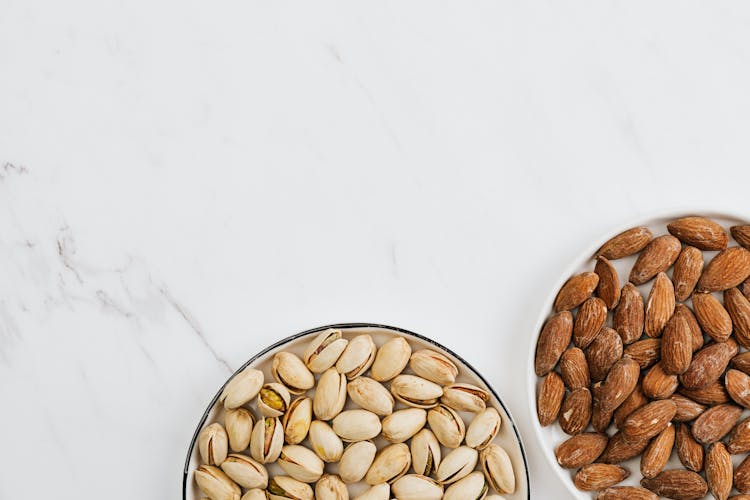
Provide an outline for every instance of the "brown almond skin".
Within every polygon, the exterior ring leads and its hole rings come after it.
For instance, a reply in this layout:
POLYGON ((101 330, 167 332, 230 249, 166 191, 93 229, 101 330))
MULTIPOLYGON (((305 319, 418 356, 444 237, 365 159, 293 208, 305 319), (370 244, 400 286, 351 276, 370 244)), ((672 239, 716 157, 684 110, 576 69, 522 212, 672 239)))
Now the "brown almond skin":
POLYGON ((599 462, 610 464, 618 464, 640 455, 648 445, 650 441, 646 440, 635 442, 628 442, 621 431, 615 433, 610 439, 604 451, 599 458, 599 462))
POLYGON ((732 404, 722 404, 708 409, 699 416, 693 424, 692 431, 693 437, 700 443, 706 445, 717 441, 721 439, 730 432, 742 414, 742 408, 732 404))
POLYGON ((591 344, 606 322, 607 316, 607 308, 603 301, 597 297, 589 297, 580 307, 575 317, 573 331, 573 342, 578 347, 584 349, 591 344))
POLYGON ((688 389, 699 389, 707 386, 718 380, 721 375, 725 370, 730 361, 737 353, 738 348, 737 343, 730 339, 727 342, 710 344, 694 354, 692 361, 687 371, 680 375, 680 381, 683 386, 688 389))
POLYGON ((715 342, 724 342, 728 339, 732 332, 732 321, 729 314, 722 304, 712 294, 700 293, 695 293, 692 298, 692 302, 696 317, 703 331, 712 338, 715 342))
POLYGON ((679 394, 673 394, 670 398, 676 405, 676 413, 673 420, 677 422, 685 422, 692 421, 705 411, 707 407, 691 399, 679 394))
POLYGON ((638 441, 646 439, 650 439, 663 431, 669 424, 676 412, 676 405, 670 398, 649 403, 633 412, 626 420, 623 426, 622 431, 626 440, 631 441, 638 441))
POLYGON ((741 284, 738 287, 743 295, 749 300, 750 300, 750 277, 747 279, 741 284))
POLYGON ((679 219, 672 222, 667 225, 668 232, 676 237, 682 242, 695 247, 701 250, 721 250, 726 248, 729 239, 727 233, 721 225, 712 220, 702 217, 691 216, 679 219))
POLYGON ((699 472, 703 469, 704 457, 704 449, 702 445, 696 441, 692 435, 690 428, 687 424, 682 423, 676 425, 675 447, 679 459, 684 467, 695 472, 699 472))
POLYGON ((734 454, 747 453, 750 449, 750 418, 746 418, 735 425, 735 426, 731 432, 727 442, 727 449, 730 454, 734 454))
POLYGON ((616 427, 621 430, 624 423, 627 418, 632 412, 645 405, 649 402, 648 398, 644 395, 640 383, 617 409, 614 413, 614 422, 616 427))
POLYGON ((556 457, 559 465, 564 468, 579 468, 594 462, 603 453, 608 441, 606 434, 594 433, 583 433, 571 437, 560 445, 555 451, 556 457))
POLYGON ((746 494, 750 493, 750 454, 737 467, 734 472, 733 478, 734 482, 734 487, 740 492, 746 494))
POLYGON ((682 302, 688 299, 693 292, 702 273, 704 265, 704 260, 702 252, 696 248, 691 246, 685 246, 675 262, 672 279, 674 285, 676 301, 682 302))
POLYGON ((628 486, 624 486, 622 487, 614 487, 608 488, 599 492, 595 500, 658 500, 659 496, 652 492, 643 488, 628 486))
POLYGON ((631 475, 628 470, 616 465, 608 464, 595 463, 584 466, 574 475, 573 480, 576 487, 582 491, 596 491, 607 488, 619 483, 631 475))
POLYGON ((724 291, 724 305, 727 311, 734 329, 734 337, 739 344, 746 349, 750 349, 750 302, 738 288, 732 288, 724 291))
POLYGON ((553 423, 557 419, 563 400, 565 393, 565 387, 561 377, 555 372, 550 372, 543 380, 540 386, 537 402, 537 408, 538 420, 542 426, 547 426, 553 423))
POLYGON ((742 371, 747 374, 750 374, 750 352, 746 351, 736 355, 732 358, 731 362, 731 366, 736 369, 742 371))
POLYGON ((559 415, 559 423, 562 430, 569 435, 575 435, 584 431, 589 424, 591 419, 592 409, 592 396, 588 388, 580 388, 572 391, 566 396, 562 405, 559 415))
POLYGON ((603 380, 606 376, 613 364, 623 356, 623 346, 621 338, 615 330, 604 326, 591 344, 590 344, 585 353, 590 373, 591 380, 597 382, 603 380))
POLYGON ((665 429, 650 442, 641 457, 640 467, 641 473, 644 477, 653 478, 663 470, 669 459, 674 445, 675 437, 675 427, 670 422, 665 429))
POLYGON ((718 379, 716 381, 700 389, 687 389, 683 387, 679 388, 679 393, 701 404, 710 405, 714 405, 726 403, 730 401, 730 398, 723 384, 718 379))
POLYGON ((652 337, 657 337, 661 336, 662 332, 668 321, 673 315, 675 308, 675 300, 673 284, 666 274, 662 272, 657 275, 648 297, 646 305, 644 330, 647 336, 652 337))
POLYGON ((653 237, 651 230, 648 227, 642 226, 629 229, 615 236, 609 240, 595 253, 595 257, 602 256, 610 260, 616 260, 639 252, 650 242, 653 237))
POLYGON ((661 352, 662 358, 661 362, 665 373, 676 375, 684 373, 688 368, 692 360, 693 348, 693 340, 689 325, 683 316, 673 315, 668 322, 664 330, 662 340, 662 348, 661 352))
POLYGON ((598 285, 599 278, 597 274, 593 272, 585 272, 572 277, 563 285, 556 298, 554 305, 555 312, 560 312, 564 310, 570 310, 575 308, 582 304, 591 295, 598 285))
POLYGON ((698 474, 694 472, 686 470, 667 470, 662 472, 654 478, 642 478, 641 485, 657 494, 657 495, 678 500, 697 500, 702 498, 708 493, 708 487, 704 479, 698 474))
POLYGON ((730 247, 716 255, 707 265, 700 279, 696 288, 697 292, 714 292, 721 291, 738 286, 750 276, 750 251, 741 247, 730 247))
POLYGON ((679 385, 678 376, 665 373, 661 362, 652 366, 642 379, 642 386, 644 394, 651 399, 662 399, 669 398, 677 389, 679 385))
POLYGON ((588 388, 590 385, 590 373, 585 354, 579 347, 571 347, 564 352, 561 357, 559 362, 561 375, 566 387, 571 390, 582 388, 588 388))
POLYGON ((606 431, 609 427, 613 418, 614 410, 603 406, 599 394, 601 390, 599 382, 593 386, 593 400, 591 420, 591 425, 597 432, 606 433, 606 431))
POLYGON ((738 495, 734 495, 729 498, 729 500, 750 500, 750 495, 740 494, 738 495))
POLYGON ((664 235, 653 239, 643 250, 638 257, 632 269, 629 277, 629 281, 636 285, 641 285, 649 281, 659 273, 668 270, 676 260, 682 248, 680 241, 672 235, 664 235))
POLYGON ((629 358, 622 358, 613 365, 600 389, 596 395, 601 402, 602 408, 607 412, 615 410, 629 395, 637 385, 640 374, 640 369, 637 363, 629 358))
POLYGON ((563 353, 571 341, 573 328, 573 315, 568 311, 562 311, 549 318, 543 327, 537 342, 535 362, 535 372, 537 376, 542 377, 554 369, 563 353))
POLYGON ((641 369, 646 369, 658 362, 661 357, 662 339, 658 338, 648 338, 634 342, 624 348, 624 356, 632 359, 637 362, 641 369))
POLYGON ((704 343, 703 334, 692 310, 686 304, 676 304, 674 315, 681 317, 687 322, 691 335, 693 346, 693 352, 695 352, 703 347, 704 343))
POLYGON ((643 332, 645 319, 645 308, 643 298, 635 286, 631 283, 626 283, 621 290, 620 300, 613 314, 613 327, 621 337, 623 344, 628 345, 638 340, 641 336, 643 332))
POLYGON ((746 408, 750 408, 750 376, 736 369, 729 369, 725 375, 725 386, 731 398, 738 404, 746 408))
POLYGON ((596 291, 597 296, 603 300, 608 309, 614 309, 619 301, 621 293, 619 276, 616 270, 610 261, 604 257, 601 256, 597 258, 594 271, 599 277, 599 282, 596 291))
POLYGON ((705 466, 706 480, 709 490, 716 500, 727 500, 732 489, 733 475, 733 469, 731 457, 723 443, 713 443, 708 449, 705 456, 705 466))
POLYGON ((750 225, 739 225, 729 228, 732 236, 738 244, 750 250, 750 225))

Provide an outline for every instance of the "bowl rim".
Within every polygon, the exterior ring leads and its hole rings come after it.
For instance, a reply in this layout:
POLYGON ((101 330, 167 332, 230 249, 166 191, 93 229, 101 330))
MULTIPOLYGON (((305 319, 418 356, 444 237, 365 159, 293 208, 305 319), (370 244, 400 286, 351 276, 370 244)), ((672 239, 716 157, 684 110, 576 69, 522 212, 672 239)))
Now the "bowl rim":
POLYGON ((750 223, 750 214, 733 208, 717 207, 712 208, 700 207, 674 207, 644 213, 636 217, 631 218, 607 232, 599 239, 584 247, 563 271, 553 285, 550 292, 542 304, 540 313, 531 332, 531 339, 527 363, 527 393, 530 415, 537 445, 541 447, 540 451, 557 476, 574 498, 589 498, 581 496, 587 494, 575 488, 567 469, 561 468, 554 457, 554 453, 542 433, 543 429, 537 418, 536 386, 538 379, 534 370, 534 365, 536 353, 536 345, 543 325, 550 315, 554 301, 560 288, 586 261, 590 260, 598 249, 611 238, 624 231, 633 227, 651 224, 661 219, 678 218, 692 216, 700 216, 708 218, 718 218, 733 219, 750 223))
POLYGON ((340 323, 325 325, 309 329, 289 336, 270 345, 251 357, 230 376, 225 381, 211 400, 200 418, 188 447, 183 473, 182 498, 187 500, 187 492, 190 470, 190 463, 199 433, 217 402, 224 388, 229 381, 240 372, 270 352, 279 347, 305 336, 321 332, 328 329, 377 328, 394 331, 418 339, 446 352, 457 359, 473 373, 491 392, 505 412, 519 446, 522 459, 527 488, 527 500, 531 500, 531 486, 528 459, 521 435, 516 425, 514 417, 502 399, 491 384, 471 364, 458 354, 434 340, 412 331, 399 327, 379 323, 354 322, 350 323, 340 323))

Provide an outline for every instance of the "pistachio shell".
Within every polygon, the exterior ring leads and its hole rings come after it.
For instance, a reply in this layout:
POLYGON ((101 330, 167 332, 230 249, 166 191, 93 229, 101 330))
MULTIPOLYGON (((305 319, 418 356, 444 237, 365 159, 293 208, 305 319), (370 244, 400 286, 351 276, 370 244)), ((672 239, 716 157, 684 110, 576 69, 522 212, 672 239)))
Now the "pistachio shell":
POLYGON ((454 483, 446 489, 443 498, 445 500, 479 500, 484 499, 487 494, 489 487, 483 473, 477 471, 471 473, 462 479, 454 483))
POLYGON ((228 451, 228 436, 223 426, 218 423, 212 423, 201 430, 198 439, 198 445, 202 463, 209 465, 220 465, 226 458, 228 451))
POLYGON ((194 478, 200 490, 212 500, 240 500, 241 489, 221 470, 213 466, 205 465, 200 465, 194 474, 194 478))
POLYGON ((501 494, 511 494, 515 492, 516 485, 514 472, 511 460, 506 451, 498 445, 492 444, 482 450, 480 457, 481 466, 489 483, 495 491, 501 494))
POLYGON ((362 480, 372 464, 378 449, 372 441, 358 441, 350 444, 344 451, 338 465, 338 471, 342 480, 347 483, 355 483, 362 480))
POLYGON ((439 442, 444 446, 451 448, 457 448, 463 440, 465 435, 465 426, 463 421, 456 411, 443 404, 441 404, 429 411, 427 417, 429 425, 439 442))
POLYGON ((237 408, 245 404, 255 398, 263 385, 264 377, 262 372, 252 367, 248 367, 236 374, 228 381, 218 401, 223 403, 225 408, 230 409, 237 408))
POLYGON ((318 481, 315 487, 315 500, 349 500, 349 496, 347 488, 343 481, 337 475, 326 474, 318 481))
POLYGON ((351 380, 361 375, 369 369, 373 362, 376 354, 376 347, 370 335, 364 334, 352 339, 346 347, 336 363, 336 369, 341 373, 346 374, 347 378, 351 380))
POLYGON ((293 394, 302 394, 313 387, 315 384, 314 376, 300 358, 290 352, 281 351, 274 356, 272 364, 272 375, 277 382, 283 385, 293 394))
POLYGON ((387 483, 381 483, 383 484, 374 485, 367 490, 361 494, 354 498, 354 500, 389 500, 390 496, 390 485, 387 483))
POLYGON ((444 404, 456 410, 476 413, 482 411, 486 408, 486 403, 489 399, 489 394, 484 390, 474 385, 459 383, 445 387, 441 401, 444 404))
POLYGON ((443 486, 433 479, 420 474, 410 474, 402 477, 393 483, 392 488, 393 494, 400 500, 440 500, 443 495, 443 486))
POLYGON ((313 500, 314 496, 312 488, 307 484, 288 476, 275 476, 270 481, 267 489, 268 495, 270 500, 313 500))
POLYGON ((268 474, 264 466, 246 455, 238 454, 230 454, 225 461, 221 464, 221 468, 235 483, 244 488, 265 488, 268 483, 268 474))
POLYGON ((400 374, 404 369, 409 361, 412 351, 407 341, 402 337, 394 337, 381 346, 371 367, 371 375, 374 380, 382 382, 390 380, 400 374))
POLYGON ((312 419, 312 401, 309 397, 301 396, 290 403, 289 407, 283 417, 282 421, 285 437, 285 441, 289 444, 298 444, 304 440, 307 436, 312 419))
POLYGON ((324 463, 313 451, 305 447, 297 445, 288 445, 283 447, 277 463, 288 475, 299 481, 307 483, 312 483, 320 479, 324 471, 324 463))
POLYGON ((365 477, 365 482, 372 485, 384 482, 391 483, 406 473, 411 465, 411 457, 409 449, 405 444, 401 443, 387 446, 379 451, 365 477))
POLYGON ((436 384, 420 377, 412 375, 398 375, 391 383, 390 389, 392 394, 400 401, 412 407, 427 409, 436 406, 440 397, 443 393, 443 389, 436 384))
POLYGON ((342 338, 342 330, 332 329, 327 329, 319 334, 309 345, 303 355, 303 361, 313 373, 321 373, 330 368, 335 364, 345 349, 348 343, 348 339, 342 338))
POLYGON ((226 410, 224 416, 225 427, 228 436, 229 446, 232 451, 241 452, 247 449, 249 445, 253 427, 255 423, 255 419, 251 412, 245 408, 239 408, 226 410))
POLYGON ((267 496, 265 491, 261 489, 251 489, 247 491, 241 498, 241 500, 267 500, 267 496))
POLYGON ((315 420, 311 424, 309 431, 309 438, 313 451, 325 462, 331 463, 339 461, 343 453, 343 444, 341 440, 327 423, 319 420, 315 420))
POLYGON ((355 409, 342 412, 333 419, 333 431, 344 441, 349 442, 366 440, 374 438, 382 431, 381 423, 377 415, 369 411, 360 409, 355 409))
POLYGON ((436 383, 442 386, 446 385, 453 384, 458 374, 458 368, 451 360, 444 355, 429 349, 424 349, 416 351, 412 354, 409 365, 416 374, 426 379, 436 383))
POLYGON ((313 409, 314 413, 319 420, 331 420, 341 412, 346 402, 347 388, 347 384, 346 375, 339 373, 335 368, 330 368, 323 373, 319 379, 313 399, 313 409))
POLYGON ((467 445, 473 448, 482 449, 492 442, 497 435, 500 429, 502 420, 496 409, 490 407, 476 415, 469 425, 466 431, 466 436, 465 440, 467 445))
POLYGON ((394 443, 399 443, 408 440, 423 428, 426 422, 427 414, 426 410, 415 408, 407 408, 409 409, 399 410, 384 418, 382 422, 382 436, 388 441, 394 443))
POLYGON ((290 393, 284 385, 277 383, 268 383, 263 386, 258 394, 257 403, 258 408, 262 415, 270 417, 279 417, 285 413, 290 403, 290 393))
POLYGON ((393 411, 393 407, 395 403, 393 397, 383 385, 371 378, 360 376, 350 382, 347 386, 347 391, 350 398, 357 405, 365 409, 382 416, 390 415, 393 411))
POLYGON ((410 448, 413 468, 416 473, 428 476, 432 475, 437 469, 441 461, 441 450, 439 442, 431 430, 427 429, 422 429, 411 439, 410 448))
POLYGON ((267 463, 276 461, 281 451, 283 443, 283 428, 278 418, 268 417, 261 419, 255 424, 251 438, 250 450, 253 458, 261 463, 267 463))
POLYGON ((478 458, 478 452, 474 449, 467 446, 460 446, 449 453, 444 457, 437 470, 436 478, 442 483, 446 485, 458 481, 473 471, 477 464, 478 458))

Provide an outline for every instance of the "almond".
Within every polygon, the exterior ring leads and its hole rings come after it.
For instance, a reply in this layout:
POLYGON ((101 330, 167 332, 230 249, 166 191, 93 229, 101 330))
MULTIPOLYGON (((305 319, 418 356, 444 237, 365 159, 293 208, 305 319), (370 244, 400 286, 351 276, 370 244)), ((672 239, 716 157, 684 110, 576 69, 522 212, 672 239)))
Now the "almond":
POLYGON ((596 395, 605 411, 614 411, 629 395, 635 387, 638 382, 640 371, 638 364, 630 358, 622 358, 613 365, 608 374, 605 381, 600 388, 596 395))
POLYGON ((599 282, 596 290, 597 296, 603 300, 608 309, 613 309, 619 301, 621 292, 620 287, 620 283, 617 271, 609 260, 604 257, 599 256, 595 265, 594 271, 599 277, 599 282))
POLYGON ((730 228, 730 232, 737 243, 746 248, 750 249, 750 225, 738 225, 730 228))
POLYGON ((684 467, 695 472, 699 472, 703 469, 704 455, 704 450, 701 444, 696 441, 693 437, 690 428, 687 424, 682 423, 677 425, 676 429, 675 444, 675 448, 680 461, 684 467))
POLYGON ((659 273, 668 270, 678 257, 681 250, 681 244, 678 239, 670 235, 663 235, 652 240, 643 250, 638 257, 630 273, 629 281, 636 285, 641 285, 650 280, 659 273))
POLYGON ((674 316, 680 316, 687 322, 691 335, 693 347, 693 353, 703 347, 704 341, 703 334, 692 310, 686 304, 677 304, 675 310, 674 316))
POLYGON ((614 413, 614 421, 617 428, 621 430, 627 417, 634 411, 643 406, 649 402, 648 398, 644 395, 640 384, 636 386, 636 387, 626 399, 617 409, 614 413))
POLYGON ((591 424, 596 431, 604 434, 609 427, 613 418, 614 410, 603 406, 601 399, 596 395, 600 390, 600 382, 594 386, 594 399, 592 407, 591 424))
POLYGON ((729 498, 729 500, 750 500, 750 495, 740 494, 738 495, 734 495, 729 498))
POLYGON ((724 304, 731 320, 731 324, 733 324, 735 338, 739 344, 747 349, 750 348, 750 302, 738 288, 730 288, 724 292, 724 304))
POLYGON ((727 449, 730 454, 734 454, 747 453, 750 449, 750 418, 746 418, 735 425, 728 439, 727 445, 727 449))
POLYGON ((571 390, 585 387, 588 388, 590 384, 590 374, 588 364, 584 352, 579 348, 575 347, 571 347, 564 352, 560 359, 560 373, 564 382, 566 387, 571 390))
POLYGON ((750 376, 736 369, 731 369, 726 372, 725 379, 725 386, 730 397, 738 404, 746 408, 750 408, 750 376))
POLYGON ((554 305, 555 312, 573 309, 579 306, 591 295, 598 285, 599 278, 597 274, 592 272, 585 272, 572 277, 563 285, 556 298, 554 305))
POLYGON ((732 489, 733 477, 733 468, 731 458, 724 444, 719 442, 711 445, 705 455, 705 466, 706 480, 710 491, 716 500, 727 500, 732 489))
POLYGON ((622 340, 615 330, 604 326, 585 352, 591 378, 594 381, 600 381, 604 379, 614 363, 622 357, 623 353, 623 349, 622 340))
POLYGON ((679 394, 673 394, 670 398, 676 405, 676 413, 673 420, 679 422, 687 422, 693 420, 705 411, 706 407, 696 402, 691 399, 679 394))
POLYGON ((631 441, 639 441, 652 438, 663 431, 669 424, 676 412, 676 405, 670 398, 649 403, 633 412, 626 420, 623 426, 622 431, 626 440, 631 441))
POLYGON ((742 353, 738 354, 732 358, 731 362, 731 366, 734 368, 744 372, 745 373, 750 374, 750 352, 747 351, 742 353))
POLYGON ((556 365, 562 354, 570 343, 572 337, 573 321, 573 315, 568 311, 562 311, 549 318, 543 327, 537 342, 535 362, 535 373, 540 377, 544 376, 552 370, 556 365))
POLYGON ((708 487, 704 479, 698 474, 694 472, 686 470, 667 470, 662 472, 654 478, 643 478, 640 484, 658 495, 677 500, 695 500, 703 498, 708 493, 708 487))
POLYGON ((575 317, 573 331, 573 340, 575 345, 583 349, 590 345, 606 322, 607 316, 607 308, 603 301, 597 297, 589 297, 580 307, 575 317))
POLYGON ((717 441, 723 438, 734 426, 742 413, 742 408, 732 404, 722 404, 708 409, 699 416, 695 421, 692 428, 693 437, 701 444, 709 444, 717 441))
POLYGON ((730 247, 716 255, 707 265, 699 281, 696 289, 700 292, 713 292, 726 290, 737 286, 750 276, 750 251, 741 247, 730 247))
POLYGON ((720 343, 713 343, 703 348, 694 354, 692 361, 687 371, 680 376, 680 380, 683 386, 688 389, 697 389, 705 387, 717 380, 725 370, 732 357, 737 354, 738 347, 736 343, 731 339, 726 342, 720 343))
POLYGON ((631 283, 626 283, 622 289, 619 303, 614 311, 613 318, 613 327, 621 337, 624 345, 631 344, 640 338, 643 332, 645 317, 645 310, 643 298, 635 286, 631 283))
POLYGON ((607 444, 608 440, 606 435, 598 433, 583 433, 571 437, 561 444, 555 451, 556 457, 560 466, 564 468, 578 468, 594 462, 603 452, 607 444))
POLYGON ((668 232, 676 237, 682 242, 702 250, 721 250, 727 247, 728 239, 728 235, 721 225, 707 218, 691 216, 679 219, 667 225, 668 232))
POLYGON ((675 427, 670 422, 649 444, 641 457, 641 466, 640 464, 641 474, 645 477, 652 478, 661 472, 666 465, 670 457, 674 445, 675 437, 675 427))
POLYGON ((734 487, 740 492, 745 494, 750 493, 750 456, 747 456, 735 470, 733 475, 734 487))
POLYGON ((749 300, 750 300, 750 277, 747 279, 738 287, 744 296, 749 300))
POLYGON ((644 449, 648 446, 649 441, 645 440, 638 442, 628 442, 621 431, 614 434, 610 439, 604 451, 599 458, 599 461, 603 463, 616 464, 626 461, 637 456, 642 453, 644 449))
POLYGON ((583 467, 573 476, 573 482, 578 489, 584 491, 597 491, 614 485, 624 480, 629 476, 629 472, 622 467, 616 465, 608 464, 594 463, 583 467))
POLYGON ((667 374, 663 369, 661 362, 652 366, 642 379, 642 386, 644 394, 651 399, 663 399, 668 398, 676 391, 679 384, 677 375, 667 374))
POLYGON ((732 321, 729 314, 722 304, 711 294, 703 293, 697 293, 692 296, 692 301, 696 317, 704 332, 717 342, 724 342, 728 339, 732 332, 732 321))
POLYGON ((665 373, 672 374, 681 374, 685 372, 689 366, 692 359, 693 349, 693 340, 689 325, 683 316, 673 315, 668 322, 663 333, 661 355, 662 353, 662 365, 665 373))
POLYGON ((730 398, 723 384, 718 380, 717 380, 707 386, 700 389, 692 389, 680 388, 680 393, 685 396, 701 404, 710 405, 714 405, 729 402, 730 398))
POLYGON ((619 259, 636 253, 642 250, 651 240, 653 236, 651 231, 648 227, 642 226, 629 229, 617 235, 606 242, 595 254, 596 257, 601 256, 611 260, 619 259))
POLYGON ((559 420, 560 426, 563 431, 570 435, 580 434, 590 423, 592 411, 592 397, 588 388, 580 388, 572 391, 565 398, 560 411, 559 420))
POLYGON ((637 341, 628 346, 624 350, 624 356, 628 357, 636 361, 641 369, 645 369, 655 364, 661 358, 662 339, 647 338, 642 340, 637 341))
POLYGON ((596 500, 658 500, 658 496, 652 492, 643 488, 628 486, 624 486, 620 487, 613 487, 603 490, 597 495, 596 500))
POLYGON ((657 276, 648 297, 646 305, 644 330, 646 334, 651 337, 659 337, 667 322, 673 314, 675 309, 675 298, 673 285, 665 273, 661 272, 657 276))
POLYGON ((537 406, 538 420, 543 427, 551 424, 557 419, 565 393, 565 386, 560 376, 555 372, 550 372, 544 379, 540 387, 537 402, 537 406))
POLYGON ((687 300, 693 292, 703 270, 704 261, 702 252, 696 248, 691 246, 685 246, 675 262, 672 280, 674 285, 676 300, 680 302, 687 300))

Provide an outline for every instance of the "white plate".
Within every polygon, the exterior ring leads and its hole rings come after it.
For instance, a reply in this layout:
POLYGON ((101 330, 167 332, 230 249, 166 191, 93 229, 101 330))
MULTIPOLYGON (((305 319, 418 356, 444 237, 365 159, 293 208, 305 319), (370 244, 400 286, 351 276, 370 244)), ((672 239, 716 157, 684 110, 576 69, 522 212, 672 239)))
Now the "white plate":
MULTIPOLYGON (((648 226, 656 236, 667 234, 666 225, 672 220, 691 215, 701 215, 715 220, 727 229, 732 225, 748 224, 750 217, 724 212, 699 211, 695 212, 681 211, 677 212, 673 211, 639 219, 617 228, 586 249, 561 276, 557 283, 550 292, 536 323, 531 344, 527 368, 527 387, 530 409, 536 436, 542 452, 561 480, 575 498, 583 500, 591 498, 595 495, 578 490, 571 481, 576 469, 563 469, 557 463, 553 450, 561 443, 570 437, 561 430, 557 422, 547 427, 542 427, 536 418, 536 398, 538 383, 542 380, 535 375, 534 364, 537 340, 542 327, 552 312, 553 304, 559 290, 570 276, 586 271, 593 271, 595 261, 592 256, 609 239, 627 229, 637 226, 648 226)), ((621 464, 631 472, 631 476, 620 484, 639 486, 640 476, 640 462, 638 457, 621 464)), ((636 257, 636 255, 612 261, 620 277, 621 285, 625 283, 636 257)), ((666 468, 682 467, 674 453, 666 468)), ((643 296, 647 296, 653 280, 638 288, 643 296)), ((718 252, 704 252, 707 262, 718 252)), ((743 455, 734 455, 735 460, 742 459, 743 455)), ((607 432, 611 437, 614 426, 607 432)), ((607 324, 611 326, 611 313, 607 324)))
MULTIPOLYGON (((509 500, 530 499, 528 468, 525 453, 516 427, 507 409, 495 391, 487 384, 486 380, 464 360, 446 348, 427 338, 399 328, 374 324, 356 323, 324 326, 294 335, 271 346, 250 359, 236 373, 248 366, 253 366, 263 371, 267 380, 272 380, 270 369, 271 361, 275 353, 281 350, 292 352, 301 356, 307 344, 315 335, 328 328, 339 328, 347 338, 364 333, 370 334, 378 347, 394 336, 404 336, 414 350, 428 348, 441 352, 452 360, 459 367, 459 376, 456 381, 470 383, 489 391, 491 398, 488 406, 494 406, 499 412, 502 418, 502 426, 495 442, 506 450, 512 462, 516 476, 516 493, 503 496, 509 500)), ((220 421, 221 407, 216 404, 223 387, 216 393, 199 422, 190 444, 183 475, 183 500, 197 500, 202 497, 193 480, 192 473, 199 464, 197 448, 195 444, 199 432, 207 422, 220 421)), ((364 489, 362 485, 349 485, 350 493, 355 494, 364 489)), ((281 469, 274 465, 268 468, 271 475, 281 474, 281 469)), ((336 464, 326 464, 326 472, 335 472, 336 464)), ((463 414, 464 420, 468 423, 467 415, 463 414)))

